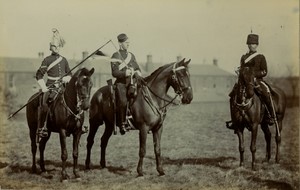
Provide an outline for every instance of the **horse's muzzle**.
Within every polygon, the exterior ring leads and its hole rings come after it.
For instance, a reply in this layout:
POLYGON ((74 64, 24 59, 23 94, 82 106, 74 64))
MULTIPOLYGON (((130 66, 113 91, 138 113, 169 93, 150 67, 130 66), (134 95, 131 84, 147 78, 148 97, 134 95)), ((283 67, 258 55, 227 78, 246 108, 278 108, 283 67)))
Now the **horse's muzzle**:
POLYGON ((190 104, 193 98, 193 92, 191 87, 189 87, 185 89, 182 95, 182 103, 185 104, 190 104))

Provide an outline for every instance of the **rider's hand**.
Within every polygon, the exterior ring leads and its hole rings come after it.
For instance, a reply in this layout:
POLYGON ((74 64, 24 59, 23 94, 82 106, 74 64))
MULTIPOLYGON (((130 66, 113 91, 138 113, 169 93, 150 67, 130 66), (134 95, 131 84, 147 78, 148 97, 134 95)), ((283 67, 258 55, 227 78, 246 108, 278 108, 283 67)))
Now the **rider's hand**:
POLYGON ((132 74, 132 70, 130 69, 126 69, 125 74, 126 78, 127 76, 131 76, 132 74))
POLYGON ((49 91, 50 90, 46 87, 47 88, 41 88, 42 92, 44 93, 49 91))
POLYGON ((44 93, 49 91, 49 90, 46 85, 43 79, 40 79, 37 81, 41 88, 42 92, 44 92, 44 93))
POLYGON ((62 80, 64 83, 68 83, 70 81, 71 77, 72 76, 66 76, 62 78, 62 80))

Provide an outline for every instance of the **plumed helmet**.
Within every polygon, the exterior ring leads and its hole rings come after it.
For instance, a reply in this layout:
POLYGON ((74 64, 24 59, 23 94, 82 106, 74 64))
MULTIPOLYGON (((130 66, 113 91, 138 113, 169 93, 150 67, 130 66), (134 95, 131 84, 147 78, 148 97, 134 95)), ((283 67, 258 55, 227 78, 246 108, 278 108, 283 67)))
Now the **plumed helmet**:
POLYGON ((60 36, 59 31, 55 28, 52 29, 53 35, 50 42, 50 46, 54 46, 62 48, 65 44, 65 40, 60 36))
POLYGON ((117 36, 118 42, 123 43, 121 42, 125 42, 128 38, 126 34, 122 33, 123 34, 120 34, 117 36))
POLYGON ((258 46, 259 42, 259 36, 256 34, 249 34, 247 38, 247 42, 246 43, 247 45, 252 44, 257 44, 258 46))

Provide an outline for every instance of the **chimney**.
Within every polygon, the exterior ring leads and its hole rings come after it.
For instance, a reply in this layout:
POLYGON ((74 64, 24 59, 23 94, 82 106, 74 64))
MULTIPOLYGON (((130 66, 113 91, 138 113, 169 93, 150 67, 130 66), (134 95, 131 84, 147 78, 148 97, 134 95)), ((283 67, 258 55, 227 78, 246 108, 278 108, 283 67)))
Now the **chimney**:
POLYGON ((38 58, 43 59, 44 57, 44 52, 38 52, 38 58))
POLYGON ((213 64, 214 66, 218 66, 218 61, 215 57, 213 60, 213 64))
POLYGON ((88 56, 88 52, 87 51, 83 51, 82 54, 82 60, 86 59, 88 56))
POLYGON ((178 55, 180 56, 177 56, 177 62, 180 62, 182 60, 182 56, 178 55))
POLYGON ((153 67, 152 55, 150 54, 148 55, 147 55, 146 70, 148 73, 153 67))

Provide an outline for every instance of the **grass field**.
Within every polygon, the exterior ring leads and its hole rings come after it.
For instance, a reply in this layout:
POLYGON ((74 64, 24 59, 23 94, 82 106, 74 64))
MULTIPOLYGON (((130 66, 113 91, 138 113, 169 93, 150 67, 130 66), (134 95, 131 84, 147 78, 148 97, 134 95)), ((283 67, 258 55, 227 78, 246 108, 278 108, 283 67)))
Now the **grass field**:
MULTIPOLYGON (((138 131, 131 131, 124 136, 116 135, 110 139, 107 150, 107 168, 103 169, 99 168, 100 156, 100 139, 103 132, 103 125, 98 131, 92 151, 92 168, 89 172, 84 170, 86 138, 86 133, 82 136, 80 145, 79 164, 82 181, 70 179, 68 183, 60 183, 61 164, 59 139, 58 134, 53 133, 46 147, 45 156, 48 175, 30 174, 31 164, 31 155, 29 133, 24 114, 19 114, 12 119, 4 122, 0 129, 0 185, 2 189, 131 189, 220 189, 299 189, 299 107, 287 108, 282 134, 281 159, 280 165, 274 162, 275 146, 274 127, 271 127, 272 135, 272 157, 270 163, 262 163, 265 156, 265 143, 262 131, 259 130, 257 142, 257 171, 251 171, 250 132, 245 129, 245 167, 239 167, 238 137, 230 130, 226 129, 224 123, 229 117, 229 105, 225 102, 220 103, 192 103, 191 105, 174 107, 170 108, 164 124, 164 129, 162 137, 162 148, 163 166, 167 175, 159 177, 155 167, 155 158, 153 150, 152 135, 148 136, 146 157, 144 161, 144 168, 145 176, 137 177, 136 167, 138 160, 138 150, 139 144, 138 131)), ((68 138, 68 174, 73 178, 72 167, 72 138, 68 138)))

